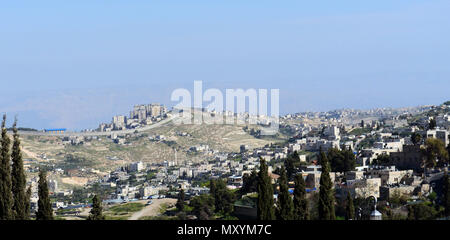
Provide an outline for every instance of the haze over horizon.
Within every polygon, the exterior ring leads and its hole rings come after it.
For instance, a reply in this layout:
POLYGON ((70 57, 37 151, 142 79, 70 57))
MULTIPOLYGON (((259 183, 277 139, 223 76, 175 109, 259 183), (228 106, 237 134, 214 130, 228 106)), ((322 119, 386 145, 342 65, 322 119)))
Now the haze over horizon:
POLYGON ((441 0, 411 0, 364 2, 355 0, 310 2, 306 1, 286 1, 279 3, 268 1, 227 1, 222 3, 207 1, 179 1, 150 3, 145 1, 88 1, 64 2, 43 0, 39 1, 4 2, 0 11, 0 63, 0 113, 8 113, 9 124, 17 114, 20 126, 40 129, 61 127, 77 130, 97 127, 100 122, 110 122, 113 115, 128 114, 133 105, 156 102, 172 107, 175 103, 170 101, 170 93, 177 88, 193 89, 193 80, 202 80, 205 88, 256 88, 280 88, 280 114, 310 111, 325 111, 344 108, 365 109, 388 107, 408 107, 424 105, 437 105, 449 100, 450 78, 450 29, 447 25, 450 21, 450 2, 441 0))

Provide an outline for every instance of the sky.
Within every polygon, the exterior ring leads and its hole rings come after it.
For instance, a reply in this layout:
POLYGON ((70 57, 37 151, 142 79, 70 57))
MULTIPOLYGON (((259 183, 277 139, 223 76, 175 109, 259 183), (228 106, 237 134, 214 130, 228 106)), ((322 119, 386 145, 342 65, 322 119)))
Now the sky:
POLYGON ((98 1, 87 0, 69 1, 19 1, 2 1, 0 11, 0 113, 7 113, 9 125, 16 115, 20 126, 36 128, 66 128, 74 130, 97 127, 100 122, 110 122, 113 115, 128 114, 133 105, 159 102, 171 107, 177 103, 169 101, 172 90, 179 88, 193 89, 193 80, 202 80, 205 88, 280 89, 280 110, 282 114, 307 111, 325 111, 344 108, 367 109, 379 107, 400 107, 436 104, 449 100, 450 78, 450 0, 391 0, 363 1, 357 0, 287 1, 195 1, 116 1, 112 0, 98 1))

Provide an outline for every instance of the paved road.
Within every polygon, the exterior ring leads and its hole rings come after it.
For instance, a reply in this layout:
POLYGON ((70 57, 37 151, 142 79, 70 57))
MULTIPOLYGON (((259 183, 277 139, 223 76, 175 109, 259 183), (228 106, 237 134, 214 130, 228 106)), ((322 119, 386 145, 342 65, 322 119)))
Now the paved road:
POLYGON ((174 119, 180 117, 176 114, 172 116, 154 124, 145 126, 140 128, 123 130, 104 132, 67 132, 58 134, 56 133, 49 133, 38 131, 19 131, 19 135, 24 136, 64 136, 62 137, 71 136, 109 136, 114 133, 120 135, 127 134, 131 134, 137 131, 138 132, 146 131, 155 128, 160 127, 160 126, 170 122, 174 119))

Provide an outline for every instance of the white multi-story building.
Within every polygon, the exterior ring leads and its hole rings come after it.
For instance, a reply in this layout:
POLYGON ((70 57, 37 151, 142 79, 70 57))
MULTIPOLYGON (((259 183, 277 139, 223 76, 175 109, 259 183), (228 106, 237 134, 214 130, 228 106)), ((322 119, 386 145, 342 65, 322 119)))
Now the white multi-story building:
POLYGON ((340 131, 338 127, 334 125, 332 126, 330 126, 325 129, 325 133, 327 137, 328 135, 329 140, 339 140, 340 138, 340 131))
POLYGON ((120 130, 125 129, 127 124, 127 120, 126 116, 120 115, 118 116, 114 116, 113 119, 113 129, 116 130, 120 130))
POLYGON ((48 181, 49 190, 52 192, 56 192, 58 189, 58 182, 56 180, 52 179, 48 181))

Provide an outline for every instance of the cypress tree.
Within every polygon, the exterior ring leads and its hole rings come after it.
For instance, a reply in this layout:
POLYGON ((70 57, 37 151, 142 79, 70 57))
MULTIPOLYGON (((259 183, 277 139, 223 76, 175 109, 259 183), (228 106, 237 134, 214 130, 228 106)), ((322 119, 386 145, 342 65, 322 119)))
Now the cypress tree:
POLYGON ((428 127, 430 131, 431 130, 435 129, 437 125, 436 126, 436 121, 433 117, 432 119, 430 119, 428 127))
POLYGON ((257 212, 257 216, 258 220, 275 220, 274 204, 273 197, 273 190, 270 178, 268 174, 268 167, 263 159, 260 159, 260 170, 258 174, 258 193, 257 212))
POLYGON ((100 198, 96 194, 93 198, 93 206, 87 219, 88 220, 105 220, 105 218, 102 213, 102 204, 100 198))
POLYGON ((287 176, 288 180, 292 180, 293 177, 296 171, 295 165, 296 161, 297 163, 301 161, 300 160, 298 153, 295 150, 293 154, 288 156, 286 160, 284 162, 285 167, 287 172, 287 176))
POLYGON ((414 209, 412 205, 409 205, 407 206, 408 212, 407 220, 415 220, 415 216, 414 209))
POLYGON ((413 144, 413 145, 417 145, 421 141, 422 137, 421 135, 415 132, 414 131, 411 135, 411 137, 410 137, 413 144))
POLYGON ((39 200, 38 201, 38 211, 36 214, 36 219, 39 220, 53 220, 53 213, 49 196, 48 183, 47 185, 46 173, 44 170, 40 170, 39 174, 38 191, 39 200))
POLYGON ((209 188, 211 196, 213 196, 213 198, 216 194, 216 181, 213 179, 210 180, 210 184, 209 188))
POLYGON ((445 209, 445 216, 450 216, 450 178, 448 174, 448 172, 447 171, 443 179, 443 205, 445 209))
POLYGON ((293 203, 292 199, 289 193, 288 186, 288 182, 287 178, 286 169, 282 165, 280 172, 281 170, 281 174, 279 184, 279 189, 280 189, 278 197, 278 204, 279 202, 278 211, 278 218, 281 220, 292 220, 293 218, 293 209, 294 211, 293 203))
POLYGON ((31 192, 31 187, 30 185, 27 189, 26 196, 25 210, 26 220, 29 220, 30 218, 31 199, 32 191, 31 192))
POLYGON ((11 157, 12 161, 12 171, 11 178, 12 182, 13 204, 13 211, 15 215, 14 219, 21 220, 25 220, 29 218, 29 215, 27 215, 27 207, 26 182, 26 178, 25 173, 23 167, 23 163, 22 154, 20 148, 20 141, 18 133, 16 126, 17 124, 17 119, 14 123, 13 128, 14 135, 13 136, 13 144, 11 157))
POLYGON ((255 169, 253 169, 250 175, 247 173, 246 172, 243 176, 243 185, 241 189, 240 188, 240 193, 243 195, 247 193, 256 192, 257 190, 258 179, 258 175, 255 169))
POLYGON ((1 139, 0 168, 0 219, 4 220, 8 220, 13 219, 14 215, 12 208, 13 204, 12 189, 11 175, 10 158, 10 139, 7 134, 6 123, 6 115, 3 115, 3 119, 1 127, 2 127, 1 132, 2 130, 1 139))
POLYGON ((349 191, 347 197, 346 214, 346 220, 355 220, 355 210, 354 206, 353 199, 351 196, 350 192, 349 191))
POLYGON ((333 192, 331 179, 329 173, 329 169, 330 167, 326 155, 321 150, 320 155, 320 159, 322 170, 320 179, 319 202, 318 206, 319 218, 321 220, 335 220, 334 201, 334 196, 333 192))
POLYGON ((297 220, 309 220, 308 201, 307 203, 306 196, 306 186, 303 178, 301 174, 295 176, 295 181, 294 198, 293 202, 294 206, 294 219, 297 220))
POLYGON ((178 197, 176 205, 177 210, 181 212, 185 209, 184 208, 185 202, 184 204, 185 198, 185 194, 183 189, 181 189, 178 195, 178 197))
POLYGON ((450 142, 447 147, 447 151, 450 159, 450 142))

